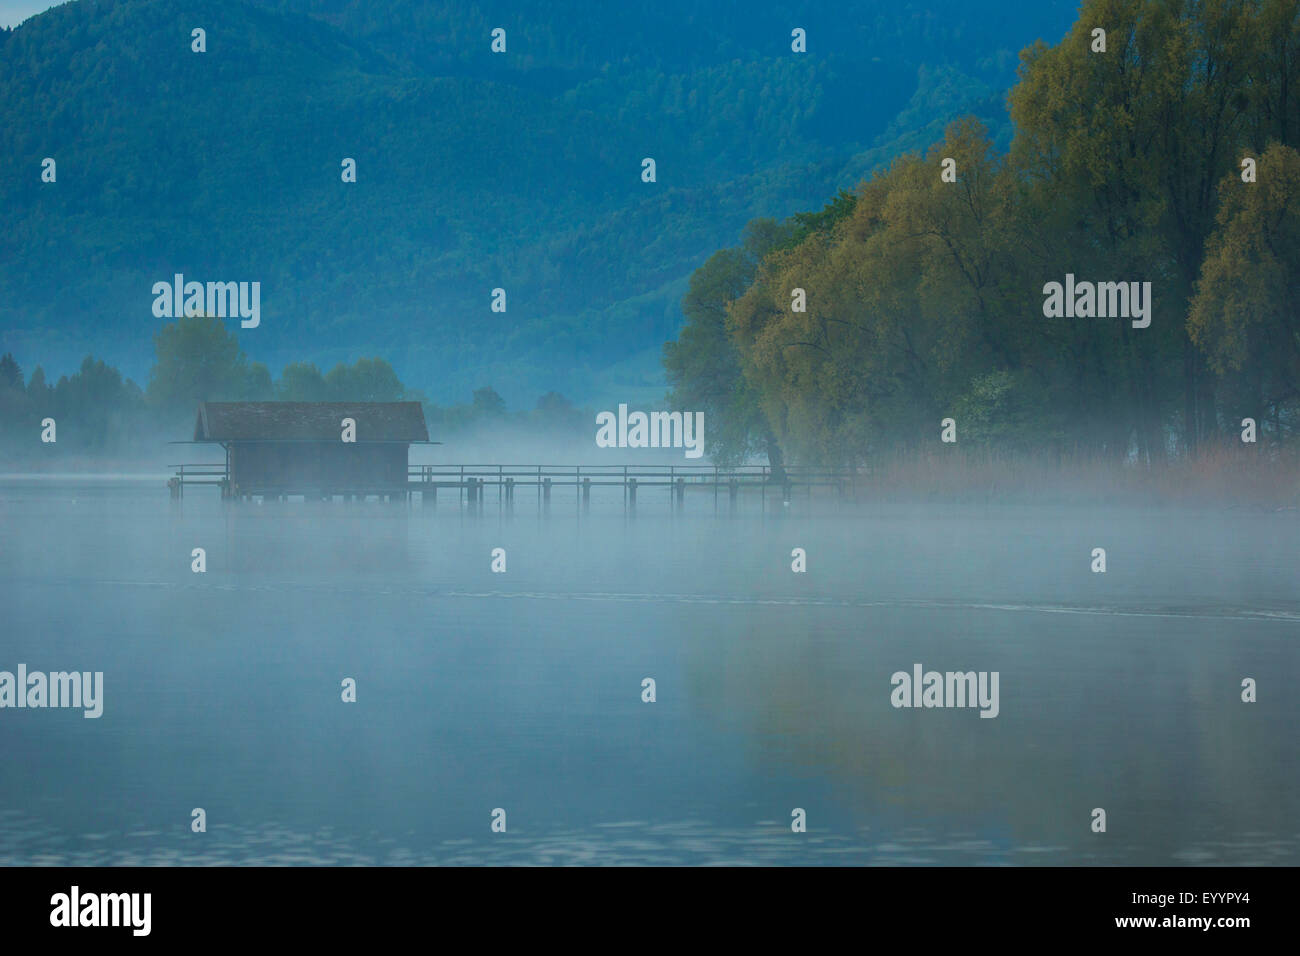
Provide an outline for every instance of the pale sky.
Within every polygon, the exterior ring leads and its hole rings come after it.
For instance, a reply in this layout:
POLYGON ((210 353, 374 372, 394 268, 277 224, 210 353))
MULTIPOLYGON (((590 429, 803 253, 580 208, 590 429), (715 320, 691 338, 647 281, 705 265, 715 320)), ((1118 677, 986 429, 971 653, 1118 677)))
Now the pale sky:
POLYGON ((0 26, 12 27, 31 16, 57 5, 48 0, 8 0, 0 0, 0 26))

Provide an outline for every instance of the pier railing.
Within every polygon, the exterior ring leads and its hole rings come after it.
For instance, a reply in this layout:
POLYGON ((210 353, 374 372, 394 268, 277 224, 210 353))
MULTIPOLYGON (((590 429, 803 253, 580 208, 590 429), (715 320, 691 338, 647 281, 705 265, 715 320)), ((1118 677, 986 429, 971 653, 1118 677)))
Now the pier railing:
MULTIPOLYGON (((408 466, 405 485, 380 489, 281 489, 277 496, 302 495, 312 498, 347 497, 408 497, 415 491, 425 500, 436 500, 439 489, 456 489, 460 499, 479 504, 494 490, 499 501, 512 503, 519 488, 534 489, 540 502, 549 502, 555 490, 569 487, 580 501, 589 502, 592 487, 622 487, 625 502, 635 505, 638 491, 650 488, 667 488, 679 504, 688 492, 711 491, 715 499, 725 493, 733 502, 742 491, 758 491, 765 503, 768 496, 789 500, 794 493, 826 488, 841 496, 855 496, 863 476, 858 470, 793 467, 777 470, 765 465, 722 466, 679 464, 655 465, 595 465, 425 464, 408 466)), ((205 484, 221 486, 222 497, 241 497, 238 489, 232 489, 226 467, 218 463, 172 465, 178 470, 169 483, 174 498, 181 498, 187 485, 205 484)))
POLYGON ((174 464, 167 467, 178 469, 175 475, 168 483, 172 498, 183 498, 185 485, 219 485, 222 490, 222 498, 226 497, 228 485, 228 477, 226 465, 218 463, 192 463, 190 464, 174 464))

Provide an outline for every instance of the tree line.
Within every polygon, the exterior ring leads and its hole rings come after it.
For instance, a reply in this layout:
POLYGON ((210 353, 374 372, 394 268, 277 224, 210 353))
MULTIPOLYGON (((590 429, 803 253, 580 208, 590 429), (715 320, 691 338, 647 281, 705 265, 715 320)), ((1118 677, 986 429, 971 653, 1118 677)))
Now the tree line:
POLYGON ((405 386, 389 363, 381 358, 361 358, 350 364, 340 363, 325 373, 311 362, 290 363, 275 380, 265 364, 248 359, 235 335, 219 317, 191 316, 164 325, 154 336, 155 360, 145 389, 99 358, 87 356, 77 371, 50 383, 42 366, 36 366, 28 377, 12 353, 0 357, 0 452, 11 458, 28 458, 42 450, 42 420, 50 418, 56 422, 55 450, 86 455, 133 455, 155 451, 163 436, 187 438, 199 401, 420 401, 431 431, 446 433, 478 425, 525 420, 548 427, 571 431, 584 430, 591 416, 554 391, 542 396, 532 411, 510 414, 502 397, 489 385, 475 390, 468 404, 436 406, 419 390, 405 386))
POLYGON ((1086 0, 1070 33, 1055 47, 1040 42, 1022 51, 1019 79, 1007 98, 1014 131, 1009 150, 998 151, 979 121, 958 121, 930 150, 901 157, 816 213, 750 222, 739 247, 718 251, 695 272, 683 302, 686 325, 663 353, 675 405, 706 411, 712 455, 724 461, 765 454, 774 462, 853 464, 939 440, 941 419, 954 418, 959 443, 1036 453, 1065 451, 1146 463, 1187 455, 1255 420, 1262 442, 1293 437, 1300 397, 1300 5, 1293 0, 1086 0), (1070 275, 1090 281, 1151 282, 1151 326, 1137 329, 1127 318, 1050 318, 1044 315, 1044 285, 1070 275), (804 289, 806 312, 792 306, 795 289, 804 289), (955 178, 942 176, 947 159, 955 160, 955 178))

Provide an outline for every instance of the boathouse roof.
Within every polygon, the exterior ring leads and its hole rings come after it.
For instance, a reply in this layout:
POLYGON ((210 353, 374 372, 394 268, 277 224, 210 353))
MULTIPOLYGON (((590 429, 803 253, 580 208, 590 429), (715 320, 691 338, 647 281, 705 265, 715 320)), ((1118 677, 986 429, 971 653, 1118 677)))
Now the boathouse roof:
POLYGON ((340 438, 342 418, 352 418, 356 423, 357 442, 428 442, 428 433, 421 405, 417 402, 201 402, 198 409, 194 442, 259 441, 336 441, 340 438))

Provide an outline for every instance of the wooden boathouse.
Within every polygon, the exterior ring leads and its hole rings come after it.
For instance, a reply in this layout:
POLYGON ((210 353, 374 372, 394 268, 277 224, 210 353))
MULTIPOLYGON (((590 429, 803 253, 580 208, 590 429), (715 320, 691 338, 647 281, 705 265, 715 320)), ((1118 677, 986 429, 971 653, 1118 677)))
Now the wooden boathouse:
MULTIPOLYGON (((430 443, 421 405, 417 402, 201 402, 198 409, 192 443, 218 445, 225 449, 225 469, 209 483, 220 484, 223 498, 302 496, 326 498, 336 495, 351 497, 408 495, 409 446, 430 443), (348 424, 352 440, 344 440, 348 424)), ((180 497, 184 483, 196 483, 192 472, 187 481, 175 481, 172 496, 180 497)))

